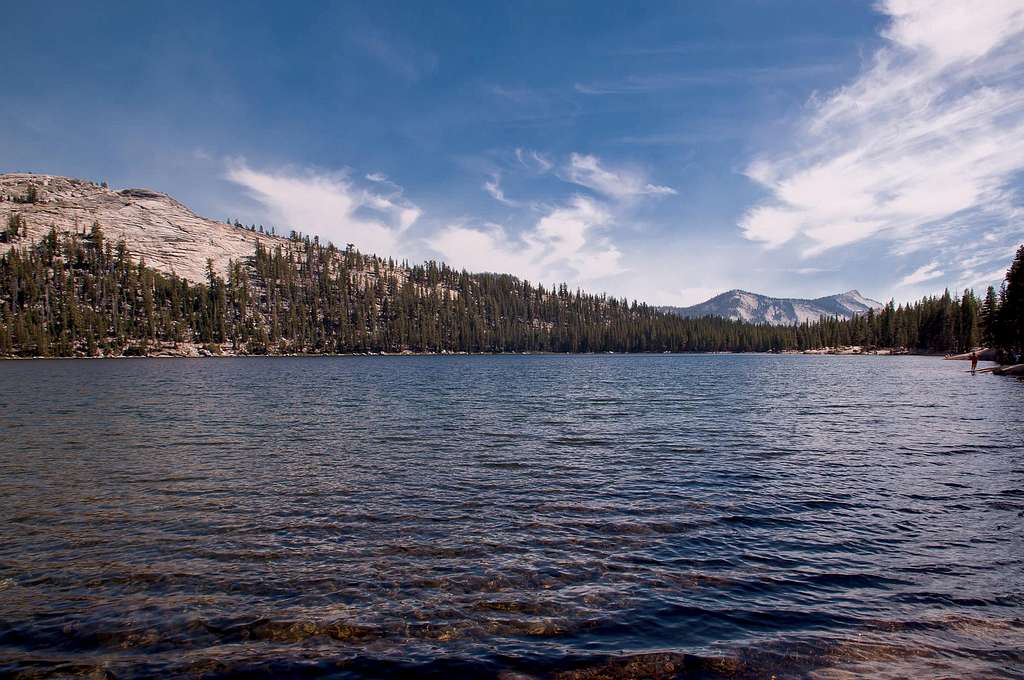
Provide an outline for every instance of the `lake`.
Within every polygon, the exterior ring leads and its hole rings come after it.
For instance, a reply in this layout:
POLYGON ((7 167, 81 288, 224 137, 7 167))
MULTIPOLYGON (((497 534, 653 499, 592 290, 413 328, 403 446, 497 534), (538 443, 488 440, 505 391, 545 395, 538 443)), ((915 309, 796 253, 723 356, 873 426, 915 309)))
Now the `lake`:
POLYGON ((966 364, 930 358, 726 355, 602 355, 0 361, 0 675, 204 676, 600 678, 893 677, 1024 677, 1024 382, 966 372, 966 364))

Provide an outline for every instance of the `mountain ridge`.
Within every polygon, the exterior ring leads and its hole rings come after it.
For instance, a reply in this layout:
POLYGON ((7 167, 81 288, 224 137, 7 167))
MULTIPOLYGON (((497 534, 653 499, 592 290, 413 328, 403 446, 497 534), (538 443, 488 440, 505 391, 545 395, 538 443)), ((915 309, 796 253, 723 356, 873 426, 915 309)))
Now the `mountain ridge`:
POLYGON ((736 288, 713 297, 701 303, 687 307, 661 306, 661 310, 685 318, 696 318, 708 316, 716 316, 734 320, 775 325, 789 325, 816 321, 823 317, 837 317, 848 319, 860 314, 866 314, 870 309, 879 310, 884 306, 879 302, 864 296, 856 289, 817 298, 788 298, 771 296, 736 288))

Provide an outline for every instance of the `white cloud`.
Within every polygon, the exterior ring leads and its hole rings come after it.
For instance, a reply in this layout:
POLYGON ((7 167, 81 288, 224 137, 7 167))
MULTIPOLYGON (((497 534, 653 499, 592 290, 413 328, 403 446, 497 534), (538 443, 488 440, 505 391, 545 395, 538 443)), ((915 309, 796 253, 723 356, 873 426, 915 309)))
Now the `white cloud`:
POLYGON ((242 187, 267 210, 270 220, 282 227, 314 234, 338 244, 352 243, 363 252, 397 256, 400 237, 421 215, 420 209, 402 198, 399 191, 386 196, 355 187, 344 172, 326 174, 310 170, 291 170, 261 171, 253 169, 242 158, 228 162, 226 178, 242 187))
POLYGON ((941 259, 905 277, 900 286, 945 276, 957 254, 974 249, 994 232, 1003 246, 1021 238, 1021 231, 991 228, 1006 223, 1014 213, 1013 177, 1024 168, 1024 5, 1018 0, 990 0, 973 4, 959 0, 886 0, 878 7, 892 19, 883 34, 887 41, 855 81, 814 103, 792 141, 792 151, 751 161, 744 174, 769 190, 770 198, 749 209, 739 222, 744 236, 772 248, 793 245, 806 257, 879 237, 892 242, 891 253, 898 255, 922 249, 941 259))
POLYGON ((618 200, 622 200, 637 196, 648 195, 673 195, 677 193, 675 189, 667 186, 661 186, 648 183, 643 175, 636 171, 624 169, 610 169, 602 166, 597 156, 573 153, 570 158, 565 177, 567 181, 583 186, 618 200))
POLYGON ((910 286, 937 278, 942 276, 946 273, 939 269, 939 264, 936 260, 920 267, 911 273, 903 277, 898 284, 900 286, 910 286))
POLYGON ((611 216, 605 207, 592 199, 576 195, 564 206, 549 209, 529 231, 517 237, 510 236, 502 226, 490 224, 480 228, 458 224, 447 227, 428 240, 430 247, 442 255, 445 261, 452 265, 474 271, 509 272, 537 282, 559 282, 567 280, 583 282, 604 278, 622 272, 621 253, 599 230, 609 224, 611 216))

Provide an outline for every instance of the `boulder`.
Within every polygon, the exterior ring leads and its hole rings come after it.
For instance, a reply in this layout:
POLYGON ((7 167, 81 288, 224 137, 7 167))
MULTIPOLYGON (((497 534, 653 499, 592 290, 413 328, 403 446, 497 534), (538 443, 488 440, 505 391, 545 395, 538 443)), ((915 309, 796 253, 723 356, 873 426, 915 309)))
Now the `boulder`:
MULTIPOLYGON (((979 361, 996 361, 998 354, 996 350, 987 348, 978 348, 972 351, 977 352, 979 361)), ((945 356, 944 358, 948 360, 970 360, 971 351, 965 353, 945 356)))
POLYGON ((1003 366, 992 369, 992 373, 996 375, 1003 375, 1024 377, 1024 364, 1014 364, 1016 365, 1003 366))

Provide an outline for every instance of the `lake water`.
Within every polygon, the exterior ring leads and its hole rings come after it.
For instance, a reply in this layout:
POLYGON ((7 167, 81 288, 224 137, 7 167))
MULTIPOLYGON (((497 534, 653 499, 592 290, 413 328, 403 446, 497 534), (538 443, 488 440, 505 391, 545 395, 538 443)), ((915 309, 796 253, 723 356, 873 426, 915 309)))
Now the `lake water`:
POLYGON ((0 362, 0 674, 142 677, 205 676, 601 678, 892 677, 1024 677, 1024 382, 967 373, 965 363, 907 357, 749 356, 657 356, 477 356, 0 362))

